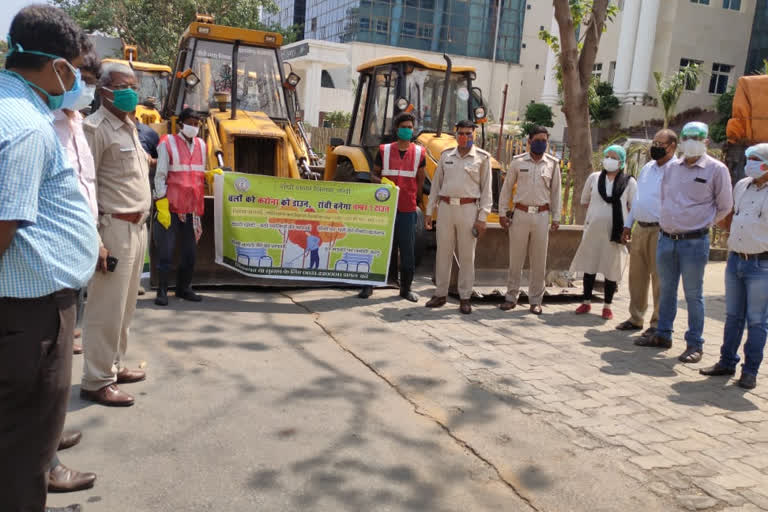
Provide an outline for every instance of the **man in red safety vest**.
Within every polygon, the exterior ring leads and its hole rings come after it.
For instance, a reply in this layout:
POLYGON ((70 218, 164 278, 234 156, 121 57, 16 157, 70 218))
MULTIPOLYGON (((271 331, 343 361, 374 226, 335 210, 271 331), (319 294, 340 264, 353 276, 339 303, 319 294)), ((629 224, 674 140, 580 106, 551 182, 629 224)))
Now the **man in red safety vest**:
POLYGON ((159 283, 155 305, 168 306, 167 288, 177 237, 180 245, 180 261, 178 266, 176 284, 176 297, 195 302, 200 302, 203 298, 192 290, 191 283, 195 263, 196 243, 202 233, 200 218, 204 212, 205 180, 214 173, 222 173, 220 169, 205 172, 206 144, 198 135, 200 126, 200 117, 194 110, 187 108, 179 116, 180 133, 167 135, 161 139, 154 182, 157 214, 153 225, 153 237, 159 253, 159 283))
MULTIPOLYGON (((412 142, 415 117, 409 112, 402 112, 395 117, 393 123, 397 138, 396 142, 380 145, 371 181, 380 182, 382 178, 387 178, 399 187, 399 192, 391 258, 397 259, 399 251, 400 289, 400 296, 412 302, 417 302, 418 298, 411 290, 415 269, 415 239, 417 216, 417 202, 425 180, 425 148, 412 142)), ((358 295, 361 298, 368 298, 372 293, 373 287, 365 286, 358 295)))

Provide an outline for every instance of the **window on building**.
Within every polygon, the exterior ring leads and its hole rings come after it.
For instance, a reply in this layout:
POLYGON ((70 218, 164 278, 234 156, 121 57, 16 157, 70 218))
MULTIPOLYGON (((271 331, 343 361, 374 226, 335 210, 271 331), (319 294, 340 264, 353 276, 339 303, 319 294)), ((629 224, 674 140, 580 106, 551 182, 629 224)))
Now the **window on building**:
POLYGON ((324 88, 335 88, 335 86, 333 80, 331 76, 327 70, 322 70, 321 75, 321 87, 324 88))
POLYGON ((730 72, 733 66, 717 63, 713 63, 711 77, 709 87, 709 93, 714 94, 722 94, 726 92, 730 77, 730 72))
POLYGON ((385 18, 379 18, 376 20, 376 24, 375 28, 377 33, 386 34, 390 33, 389 32, 389 20, 385 18))
POLYGON ((708 0, 690 0, 692 4, 693 3, 701 4, 705 5, 709 5, 710 1, 708 0))
POLYGON ((361 17, 359 20, 359 26, 361 30, 366 30, 366 31, 370 29, 370 18, 366 17, 361 17))
POLYGON ((313 32, 317 31, 317 19, 315 16, 311 21, 311 31, 313 32))
POLYGON ((741 0, 723 0, 723 8, 732 10, 739 11, 741 6, 741 0))
POLYGON ((608 82, 612 84, 614 82, 616 67, 616 61, 611 61, 609 65, 608 82))
POLYGON ((593 78, 595 78, 599 80, 602 78, 602 69, 603 67, 602 63, 597 63, 593 65, 593 69, 592 74, 593 78))
MULTIPOLYGON (((701 66, 702 61, 691 59, 685 58, 681 58, 680 63, 680 71, 689 66, 696 65, 701 66)), ((693 81, 689 81, 686 85, 686 90, 690 91, 694 91, 697 89, 696 85, 693 81)))
POLYGON ((403 25, 402 31, 402 35, 411 37, 416 36, 417 32, 417 24, 413 22, 405 22, 403 25))

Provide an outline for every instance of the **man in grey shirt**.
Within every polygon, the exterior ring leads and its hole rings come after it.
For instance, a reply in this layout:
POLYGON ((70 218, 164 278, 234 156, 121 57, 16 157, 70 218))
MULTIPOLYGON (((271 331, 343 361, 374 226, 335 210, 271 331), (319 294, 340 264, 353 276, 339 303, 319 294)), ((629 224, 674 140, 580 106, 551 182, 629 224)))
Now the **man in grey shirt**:
POLYGON ((685 125, 681 133, 683 157, 673 163, 663 175, 661 186, 660 236, 657 248, 656 262, 661 284, 658 327, 656 334, 652 337, 639 339, 635 344, 643 346, 670 348, 672 344, 671 338, 677 309, 677 292, 681 276, 688 310, 688 329, 685 334, 687 348, 679 357, 680 362, 697 363, 702 358, 704 316, 703 279, 705 267, 708 261, 710 243, 709 230, 712 225, 729 215, 733 205, 732 187, 729 172, 725 165, 707 154, 708 138, 708 127, 705 123, 693 122, 685 125))

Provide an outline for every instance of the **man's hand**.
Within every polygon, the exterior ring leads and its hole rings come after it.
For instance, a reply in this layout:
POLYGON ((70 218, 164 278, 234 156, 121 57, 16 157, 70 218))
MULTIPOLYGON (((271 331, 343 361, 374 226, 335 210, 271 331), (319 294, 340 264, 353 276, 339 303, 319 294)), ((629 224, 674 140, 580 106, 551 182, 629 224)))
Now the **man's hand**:
POLYGON ((99 255, 96 270, 106 273, 108 272, 107 267, 107 258, 110 254, 108 250, 102 245, 99 249, 99 255))
POLYGON ((431 231, 433 228, 433 223, 432 216, 430 215, 426 215, 425 218, 425 227, 426 229, 431 231))
POLYGON ((486 223, 487 222, 478 220, 474 222, 474 226, 476 229, 478 233, 478 238, 480 237, 485 233, 486 229, 486 223))
POLYGON ((500 224, 502 228, 507 229, 510 227, 511 223, 509 218, 505 215, 499 217, 499 224, 500 224))
POLYGON ((556 221, 552 221, 550 228, 551 231, 554 232, 558 230, 560 226, 560 222, 556 221))
POLYGON ((631 239, 631 229, 626 227, 623 230, 621 237, 621 244, 625 244, 632 240, 631 239))

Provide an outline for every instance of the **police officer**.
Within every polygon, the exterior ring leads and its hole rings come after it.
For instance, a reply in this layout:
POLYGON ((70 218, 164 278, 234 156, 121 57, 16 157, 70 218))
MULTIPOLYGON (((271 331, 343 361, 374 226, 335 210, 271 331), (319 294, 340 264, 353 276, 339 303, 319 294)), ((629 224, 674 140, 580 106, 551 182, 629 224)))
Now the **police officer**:
POLYGON ((529 131, 530 151, 514 158, 508 171, 499 197, 499 221, 502 227, 509 230, 509 267, 507 292, 504 303, 500 305, 500 310, 507 311, 516 307, 523 265, 527 252, 530 264, 529 287, 528 291, 530 310, 533 314, 539 315, 543 312, 541 306, 544 292, 549 229, 556 231, 559 226, 561 207, 561 174, 558 159, 546 153, 549 136, 546 127, 538 126, 529 131), (513 215, 507 216, 510 200, 515 186, 513 215), (550 212, 552 220, 550 228, 550 212))
POLYGON ((458 284, 461 314, 471 314, 470 298, 474 282, 474 262, 476 238, 485 232, 487 216, 491 211, 492 201, 490 155, 473 144, 475 124, 468 120, 461 120, 456 125, 457 147, 443 152, 434 174, 424 223, 428 230, 432 230, 432 216, 436 207, 440 221, 437 226, 436 287, 435 295, 426 303, 426 307, 437 308, 445 305, 449 285, 454 249, 458 252, 459 269, 458 284))

